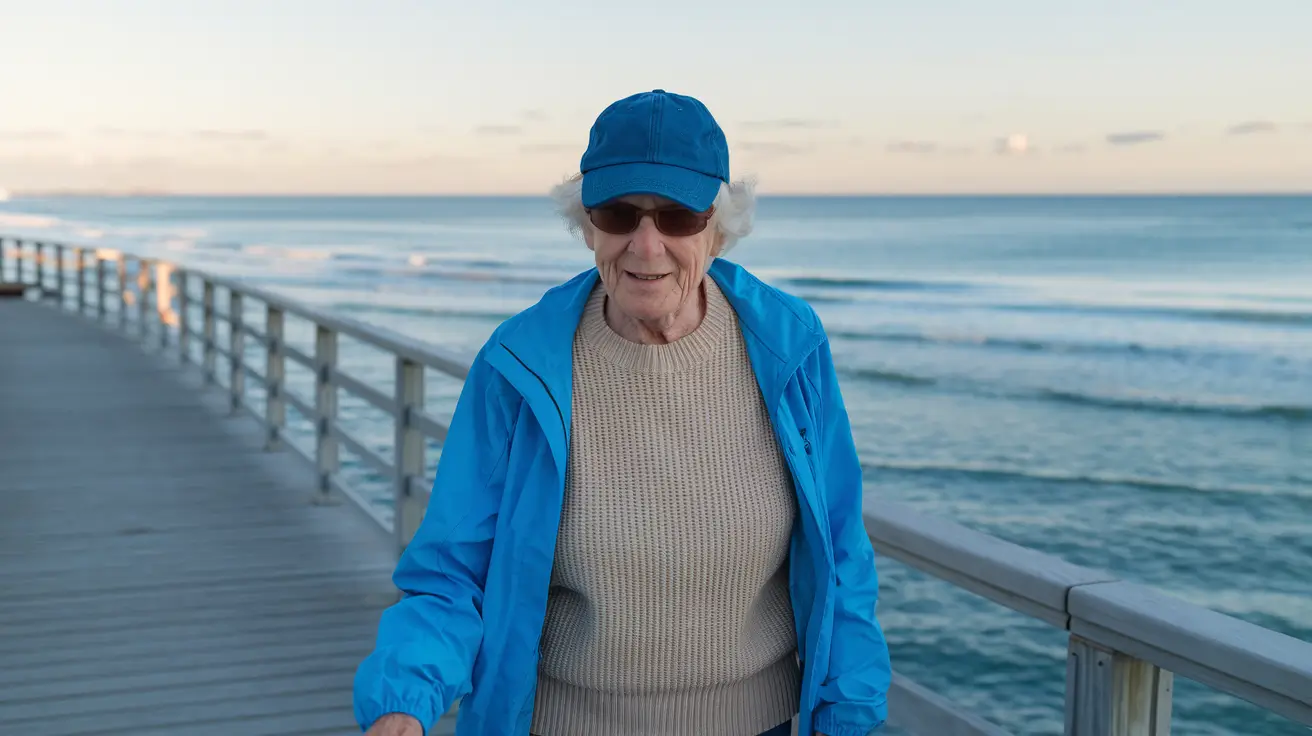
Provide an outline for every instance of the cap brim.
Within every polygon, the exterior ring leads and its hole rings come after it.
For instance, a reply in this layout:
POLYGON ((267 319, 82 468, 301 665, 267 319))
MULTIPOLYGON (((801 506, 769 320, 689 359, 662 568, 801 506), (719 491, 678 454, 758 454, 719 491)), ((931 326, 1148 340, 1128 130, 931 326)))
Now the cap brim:
POLYGON ((628 195, 645 194, 663 197, 698 212, 704 212, 712 205, 720 189, 721 179, 679 167, 652 163, 640 162, 614 165, 590 170, 583 175, 582 198, 584 207, 594 207, 608 201, 628 195))

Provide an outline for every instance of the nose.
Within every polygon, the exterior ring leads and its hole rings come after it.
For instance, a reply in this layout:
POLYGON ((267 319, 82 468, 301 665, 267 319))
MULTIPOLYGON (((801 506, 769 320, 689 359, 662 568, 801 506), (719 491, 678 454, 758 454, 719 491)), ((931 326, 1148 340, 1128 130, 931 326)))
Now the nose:
POLYGON ((659 256, 664 248, 661 234, 655 225, 652 215, 643 215, 638 227, 632 234, 629 247, 630 251, 639 257, 648 258, 659 256))

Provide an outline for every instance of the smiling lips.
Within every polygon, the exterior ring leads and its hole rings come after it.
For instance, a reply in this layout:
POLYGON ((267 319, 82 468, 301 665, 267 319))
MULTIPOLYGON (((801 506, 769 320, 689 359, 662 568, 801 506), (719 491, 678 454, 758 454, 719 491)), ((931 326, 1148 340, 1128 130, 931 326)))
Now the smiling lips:
POLYGON ((663 278, 668 274, 642 274, 629 271, 625 271, 628 275, 636 279, 644 281, 655 281, 663 278))

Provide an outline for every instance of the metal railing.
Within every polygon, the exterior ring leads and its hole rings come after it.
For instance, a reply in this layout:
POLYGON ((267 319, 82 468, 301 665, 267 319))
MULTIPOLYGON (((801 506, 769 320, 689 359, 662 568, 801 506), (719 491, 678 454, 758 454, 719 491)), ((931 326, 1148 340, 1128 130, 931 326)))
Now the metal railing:
MULTIPOLYGON (((424 411, 424 367, 463 379, 470 369, 467 359, 387 330, 319 310, 244 283, 121 252, 15 240, 0 238, 0 282, 4 281, 6 259, 13 261, 19 283, 30 277, 40 296, 87 314, 87 272, 94 273, 96 304, 91 316, 112 325, 106 299, 115 296, 118 329, 130 332, 128 308, 137 306, 136 337, 148 339, 151 302, 163 328, 175 296, 178 304, 177 348, 186 363, 193 334, 188 315, 191 283, 201 286, 201 372, 214 383, 220 355, 227 361, 229 402, 235 412, 244 408, 263 426, 269 449, 290 448, 316 470, 321 498, 337 492, 351 499, 394 535, 399 552, 414 534, 428 500, 424 437, 442 441, 448 426, 424 411), (394 423, 394 456, 388 460, 345 432, 337 420, 338 390, 345 390, 389 414, 394 423), (342 371, 338 364, 338 335, 349 336, 391 354, 395 365, 394 391, 388 394, 342 371), (394 515, 390 521, 339 477, 338 447, 348 449, 393 482, 394 515), (312 456, 280 440, 288 404, 315 420, 315 450, 312 456), (314 370, 314 401, 302 400, 286 390, 285 361, 289 359, 314 370), (284 319, 291 314, 310 321, 315 331, 313 355, 296 349, 284 340, 284 319), (242 400, 246 378, 267 386, 264 413, 252 411, 242 400), (244 361, 244 335, 267 347, 265 371, 261 374, 244 361), (247 299, 264 304, 263 330, 243 321, 247 299), (64 272, 71 254, 76 280, 76 292, 69 296, 64 272), (226 349, 215 340, 218 321, 228 324, 230 338, 226 349), (220 289, 230 296, 227 313, 215 311, 215 295, 220 289), (135 263, 135 292, 127 276, 129 262, 135 263), (53 263, 58 277, 51 286, 47 267, 53 263), (168 285, 170 294, 159 300, 160 284, 168 285)), ((865 526, 877 552, 1068 633, 1064 731, 1067 736, 1165 736, 1170 732, 1173 679, 1177 674, 1248 701, 1301 724, 1312 725, 1312 644, 1117 578, 1105 572, 1073 564, 892 502, 881 502, 865 512, 865 526)), ((965 711, 948 700, 895 673, 889 721, 906 731, 935 736, 1005 736, 1006 731, 965 711)), ((159 348, 168 348, 169 328, 157 330, 159 348)))

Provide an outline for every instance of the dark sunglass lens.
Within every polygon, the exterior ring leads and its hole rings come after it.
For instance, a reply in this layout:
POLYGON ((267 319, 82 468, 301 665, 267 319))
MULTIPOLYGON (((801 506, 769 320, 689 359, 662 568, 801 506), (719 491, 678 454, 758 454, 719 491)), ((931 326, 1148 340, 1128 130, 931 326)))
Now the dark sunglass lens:
POLYGON ((610 234, 626 234, 636 229, 638 218, 638 209, 632 206, 623 204, 613 204, 594 208, 590 212, 591 221, 599 229, 610 234))
POLYGON ((682 236, 691 235, 701 231, 705 227, 707 219, 704 215, 684 208, 671 208, 665 210, 661 210, 658 214, 657 224, 660 231, 672 236, 682 236))

